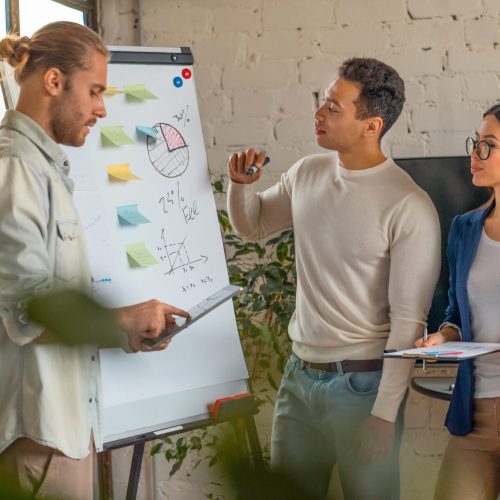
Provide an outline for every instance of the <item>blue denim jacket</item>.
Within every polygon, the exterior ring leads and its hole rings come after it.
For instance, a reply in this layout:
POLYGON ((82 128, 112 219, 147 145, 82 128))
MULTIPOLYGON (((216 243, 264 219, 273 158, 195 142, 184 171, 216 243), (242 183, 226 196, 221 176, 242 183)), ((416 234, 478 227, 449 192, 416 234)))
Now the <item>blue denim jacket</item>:
MULTIPOLYGON (((447 254, 450 274, 448 295, 449 303, 445 315, 445 320, 462 328, 462 341, 473 341, 473 334, 471 330, 470 313, 467 292, 467 282, 471 266, 477 251, 485 219, 494 207, 494 203, 486 208, 474 211, 455 217, 449 234, 447 254)), ((473 360, 465 360, 460 362, 456 381, 449 409, 446 417, 445 424, 451 434, 458 435, 465 435, 471 432, 473 427, 474 395, 474 389, 473 360)))

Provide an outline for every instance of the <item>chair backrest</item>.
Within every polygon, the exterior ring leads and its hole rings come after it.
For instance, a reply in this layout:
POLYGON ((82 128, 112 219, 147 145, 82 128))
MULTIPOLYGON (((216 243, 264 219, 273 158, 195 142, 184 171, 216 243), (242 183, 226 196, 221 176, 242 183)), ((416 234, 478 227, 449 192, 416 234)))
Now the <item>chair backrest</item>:
POLYGON ((440 218, 442 237, 442 265, 440 277, 434 293, 433 303, 429 315, 429 332, 434 332, 441 323, 448 301, 447 297, 448 283, 448 267, 446 255, 447 239, 452 220, 454 216, 477 208, 489 200, 490 194, 488 189, 474 187, 471 181, 470 166, 470 157, 465 156, 461 157, 433 157, 396 159, 395 162, 409 174, 419 186, 427 192, 435 205, 440 218))

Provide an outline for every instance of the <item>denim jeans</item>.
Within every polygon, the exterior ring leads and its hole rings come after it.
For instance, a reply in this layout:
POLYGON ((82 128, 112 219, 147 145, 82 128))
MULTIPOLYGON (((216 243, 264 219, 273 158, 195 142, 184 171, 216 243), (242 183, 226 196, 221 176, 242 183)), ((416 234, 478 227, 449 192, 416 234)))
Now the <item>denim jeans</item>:
POLYGON ((391 500, 399 498, 399 454, 403 424, 404 402, 401 406, 396 424, 395 444, 390 454, 383 460, 370 464, 361 464, 351 450, 352 444, 363 423, 370 415, 377 393, 382 371, 338 373, 323 372, 309 368, 293 353, 286 365, 280 388, 276 398, 271 445, 272 468, 286 472, 311 493, 311 498, 321 500, 326 497, 333 467, 338 463, 341 482, 345 500, 391 500))

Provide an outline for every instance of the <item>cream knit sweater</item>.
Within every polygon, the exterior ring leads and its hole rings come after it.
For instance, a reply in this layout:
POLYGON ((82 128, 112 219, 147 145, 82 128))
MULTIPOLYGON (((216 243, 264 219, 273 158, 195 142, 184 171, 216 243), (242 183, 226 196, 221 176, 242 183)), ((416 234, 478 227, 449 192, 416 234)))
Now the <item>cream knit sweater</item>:
MULTIPOLYGON (((307 156, 288 169, 277 184, 263 192, 256 193, 252 185, 229 183, 228 204, 230 220, 238 234, 249 239, 261 239, 279 230, 293 227, 296 246, 297 286, 296 309, 288 326, 295 354, 306 361, 329 362, 347 359, 370 359, 382 356, 384 349, 408 349, 422 333, 440 270, 440 233, 438 215, 428 195, 390 158, 377 166, 360 170, 351 170, 340 167, 336 153, 307 156)), ((413 362, 404 360, 385 360, 382 379, 372 414, 393 422, 408 385, 413 362)))

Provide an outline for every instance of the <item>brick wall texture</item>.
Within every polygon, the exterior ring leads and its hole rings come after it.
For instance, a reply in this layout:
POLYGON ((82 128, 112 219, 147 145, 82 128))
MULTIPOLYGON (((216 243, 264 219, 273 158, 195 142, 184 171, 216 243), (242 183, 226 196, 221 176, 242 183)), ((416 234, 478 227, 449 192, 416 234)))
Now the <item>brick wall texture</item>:
POLYGON ((209 163, 214 172, 222 171, 229 152, 252 146, 266 149, 272 157, 272 172, 264 182, 270 183, 295 160, 318 149, 315 143, 312 117, 317 101, 335 76, 339 62, 350 56, 376 57, 394 66, 406 80, 407 102, 402 115, 384 142, 385 152, 395 157, 464 155, 464 138, 476 128, 483 110, 500 98, 500 3, 496 0, 342 0, 185 0, 108 0, 101 2, 102 31, 109 44, 137 44, 151 46, 191 46, 196 61, 195 74, 209 163))
MULTIPOLYGON (((261 186, 272 184, 296 159, 319 150, 315 143, 313 113, 327 86, 335 78, 338 65, 347 57, 360 56, 375 57, 395 67, 406 81, 407 102, 403 113, 384 141, 385 153, 394 157, 463 155, 465 137, 474 132, 484 110, 500 99, 500 0, 182 0, 100 0, 101 32, 110 45, 190 46, 195 58, 195 76, 209 165, 214 173, 223 172, 228 154, 250 146, 265 149, 272 158, 268 173, 261 182, 261 186)), ((447 436, 442 426, 446 403, 412 393, 407 408, 405 438, 401 461, 404 499, 432 498, 433 485, 447 436)), ((206 476, 187 478, 184 488, 179 480, 172 484, 174 495, 168 496, 168 485, 163 481, 157 489, 157 498, 196 499, 206 498, 208 481, 214 480, 208 471, 206 476)), ((270 415, 258 421, 264 435, 268 435, 270 415)))

